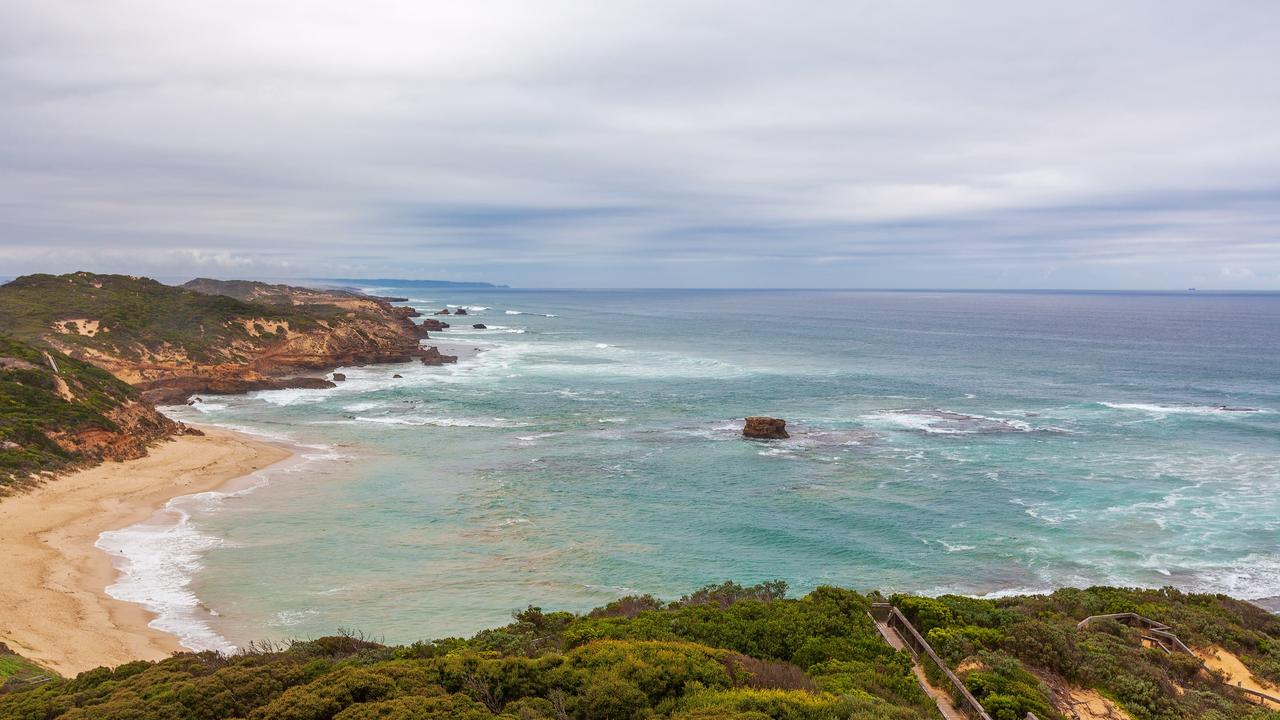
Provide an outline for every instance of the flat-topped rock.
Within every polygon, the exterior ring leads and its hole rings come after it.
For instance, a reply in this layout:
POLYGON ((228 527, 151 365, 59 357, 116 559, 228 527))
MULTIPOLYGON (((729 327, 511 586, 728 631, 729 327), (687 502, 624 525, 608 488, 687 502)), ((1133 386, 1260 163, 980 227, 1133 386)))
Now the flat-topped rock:
POLYGON ((742 433, 744 437, 755 439, 785 439, 791 437, 785 428, 786 420, 765 416, 751 416, 746 418, 742 433))

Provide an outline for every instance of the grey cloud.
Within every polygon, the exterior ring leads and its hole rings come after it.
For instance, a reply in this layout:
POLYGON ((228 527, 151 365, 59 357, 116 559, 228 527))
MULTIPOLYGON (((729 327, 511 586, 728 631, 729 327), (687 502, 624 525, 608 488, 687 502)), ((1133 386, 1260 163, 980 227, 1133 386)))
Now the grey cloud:
POLYGON ((0 275, 97 265, 99 269, 271 276, 418 274, 537 285, 774 285, 1179 287, 1199 282, 1234 288, 1280 286, 1280 85, 1280 6, 1263 2, 1015 3, 727 2, 223 3, 51 2, 0 4, 0 275))

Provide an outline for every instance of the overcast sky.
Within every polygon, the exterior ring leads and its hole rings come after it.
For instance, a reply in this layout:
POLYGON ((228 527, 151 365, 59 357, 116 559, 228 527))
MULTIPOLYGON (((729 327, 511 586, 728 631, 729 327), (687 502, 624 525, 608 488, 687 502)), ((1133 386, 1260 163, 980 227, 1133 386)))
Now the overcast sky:
POLYGON ((337 2, 0 0, 0 275, 85 269, 182 277, 403 277, 490 281, 522 286, 996 287, 1280 289, 1280 2, 1079 2, 797 2, 609 0, 337 2))

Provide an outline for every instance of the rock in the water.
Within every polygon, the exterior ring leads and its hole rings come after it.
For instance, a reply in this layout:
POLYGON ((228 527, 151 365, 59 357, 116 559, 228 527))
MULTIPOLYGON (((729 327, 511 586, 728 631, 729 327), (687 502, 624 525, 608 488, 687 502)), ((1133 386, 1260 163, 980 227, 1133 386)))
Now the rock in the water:
POLYGON ((482 323, 477 323, 472 325, 473 329, 487 329, 486 325, 482 323))
POLYGON ((346 374, 334 372, 331 378, 336 382, 346 381, 346 374))
POLYGON ((433 346, 424 351, 420 361, 425 365, 431 365, 436 366, 448 363, 457 363, 457 356, 445 355, 440 352, 437 347, 433 346))
POLYGON ((450 327, 449 323, 429 318, 426 319, 418 326, 421 331, 440 331, 450 327))
POLYGON ((446 308, 442 308, 442 309, 434 313, 436 315, 449 315, 450 311, 446 308))
POLYGON ((453 313, 460 316, 468 314, 465 308, 459 307, 453 313))
POLYGON ((785 439, 791 437, 785 428, 786 421, 782 419, 764 416, 752 416, 746 418, 742 433, 744 437, 756 439, 785 439))
POLYGON ((403 376, 399 374, 395 374, 391 377, 393 377, 393 379, 399 379, 403 377, 403 376))

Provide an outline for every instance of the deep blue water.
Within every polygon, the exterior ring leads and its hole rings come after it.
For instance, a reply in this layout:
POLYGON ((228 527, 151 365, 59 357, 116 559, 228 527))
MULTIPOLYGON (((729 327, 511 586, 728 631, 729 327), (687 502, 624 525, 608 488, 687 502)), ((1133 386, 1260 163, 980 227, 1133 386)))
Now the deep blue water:
POLYGON ((118 591, 163 610, 161 623, 197 645, 357 628, 397 642, 469 632, 506 621, 511 610, 529 604, 580 611, 633 591, 674 597, 710 581, 785 578, 798 593, 823 583, 891 591, 1003 593, 1092 584, 1174 585, 1259 599, 1280 594, 1280 295, 784 291, 545 291, 378 288, 426 311, 448 304, 483 308, 429 342, 482 351, 453 367, 379 366, 344 370, 349 379, 336 390, 266 392, 171 410, 184 419, 240 427, 305 445, 303 461, 267 473, 256 490, 180 501, 185 521, 141 528, 114 538, 137 562, 118 591), (761 443, 739 437, 742 416, 768 413, 788 419, 792 440, 761 443))

